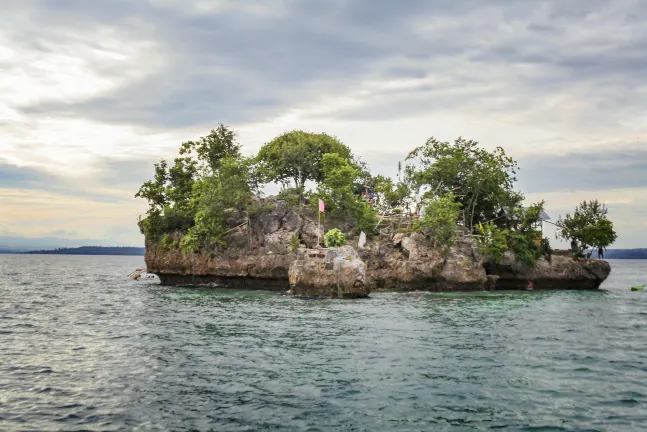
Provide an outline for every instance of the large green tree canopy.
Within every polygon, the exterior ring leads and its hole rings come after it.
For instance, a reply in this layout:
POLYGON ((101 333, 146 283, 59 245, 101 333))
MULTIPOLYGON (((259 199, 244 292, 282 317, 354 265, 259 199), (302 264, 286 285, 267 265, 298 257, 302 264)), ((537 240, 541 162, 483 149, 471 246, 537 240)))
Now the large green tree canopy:
POLYGON ((178 231, 190 234, 192 242, 185 241, 186 245, 197 245, 196 238, 201 237, 206 241, 217 243, 219 233, 223 232, 224 209, 240 209, 249 202, 255 184, 251 172, 252 160, 241 156, 239 145, 234 131, 221 124, 209 134, 194 141, 183 142, 179 150, 180 157, 176 157, 171 167, 164 159, 155 165, 155 175, 153 180, 145 182, 135 196, 149 201, 149 209, 145 218, 140 221, 140 227, 143 233, 152 238, 157 238, 161 235, 178 231))
POLYGON ((206 136, 200 138, 196 141, 189 141, 185 142, 181 145, 179 153, 184 156, 187 161, 193 161, 204 176, 216 173, 220 166, 221 160, 226 157, 231 157, 236 158, 241 156, 240 150, 242 146, 237 142, 235 131, 220 123, 217 128, 213 130, 206 136))
POLYGON ((568 213, 562 218, 561 216, 557 222, 557 233, 559 237, 565 240, 578 242, 582 250, 592 247, 601 248, 606 247, 613 243, 617 239, 617 235, 613 228, 613 224, 607 217, 608 211, 607 207, 596 199, 591 201, 583 201, 578 205, 572 215, 568 213))
POLYGON ((321 183, 324 179, 323 158, 325 154, 336 154, 345 160, 350 161, 352 157, 350 149, 336 138, 324 133, 313 133, 296 130, 281 135, 264 145, 260 150, 257 156, 260 178, 265 182, 280 182, 286 184, 293 180, 295 188, 302 190, 307 180, 321 183))
POLYGON ((479 222, 484 222, 497 218, 503 209, 518 207, 523 199, 521 194, 513 190, 517 165, 515 161, 507 155, 501 146, 489 151, 479 146, 478 142, 460 137, 452 143, 440 141, 432 137, 422 146, 416 148, 407 156, 407 162, 415 166, 414 178, 418 187, 427 186, 425 198, 433 198, 453 192, 465 213, 465 218, 470 228, 479 222))

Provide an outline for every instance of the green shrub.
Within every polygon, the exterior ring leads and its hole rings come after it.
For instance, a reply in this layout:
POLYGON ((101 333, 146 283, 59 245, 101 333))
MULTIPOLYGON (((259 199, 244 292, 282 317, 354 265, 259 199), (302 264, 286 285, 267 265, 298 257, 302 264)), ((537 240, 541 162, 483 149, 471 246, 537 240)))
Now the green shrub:
POLYGON ((360 196, 354 193, 355 184, 361 173, 360 169, 346 161, 337 154, 325 154, 322 161, 323 165, 324 181, 318 185, 317 190, 309 195, 310 205, 313 211, 318 212, 319 198, 325 203, 326 209, 325 213, 335 218, 344 219, 354 219, 356 223, 355 227, 358 232, 363 231, 369 234, 374 232, 377 221, 377 211, 360 196))
POLYGON ((497 263, 502 259, 505 252, 508 248, 508 241, 509 231, 499 229, 492 221, 484 225, 479 224, 476 231, 480 234, 477 238, 477 246, 480 253, 493 258, 497 263))
POLYGON ((290 249, 292 253, 296 252, 299 247, 300 243, 300 239, 297 233, 293 233, 290 239, 290 249))
POLYGON ((509 246, 514 251, 517 260, 529 267, 535 267, 537 259, 541 258, 541 250, 534 241, 533 238, 521 232, 514 231, 510 233, 509 242, 509 246))
POLYGON ((373 233, 378 220, 376 210, 368 204, 364 202, 361 202, 356 205, 355 210, 355 214, 357 221, 356 229, 359 232, 363 231, 367 234, 373 233))
POLYGON ((441 245, 446 246, 450 246, 456 240, 457 232, 457 220, 460 213, 461 204, 455 201, 454 195, 450 193, 442 196, 428 203, 425 208, 425 215, 414 223, 414 230, 418 232, 429 229, 435 246, 441 245))
POLYGON ((177 243, 173 240, 172 236, 167 233, 162 236, 161 242, 161 246, 166 250, 171 250, 175 248, 177 243))
POLYGON ((339 247, 343 246, 347 244, 347 240, 344 234, 339 230, 339 229, 335 228, 330 230, 324 234, 324 243, 325 247, 339 247))
POLYGON ((187 233, 183 235, 180 241, 180 246, 181 250, 185 253, 192 253, 197 252, 199 248, 200 242, 198 234, 194 228, 189 229, 187 233))
POLYGON ((531 268, 536 266, 536 261, 548 252, 550 246, 542 241, 541 245, 536 244, 536 240, 541 238, 541 231, 537 229, 544 203, 543 201, 532 205, 525 209, 517 209, 517 219, 515 230, 510 232, 508 243, 509 248, 513 250, 516 256, 517 261, 531 268))
POLYGON ((192 253, 197 252, 206 247, 225 247, 226 245, 222 237, 226 227, 223 222, 219 219, 210 215, 207 211, 201 210, 196 215, 196 224, 188 230, 180 240, 180 247, 184 253, 192 253))

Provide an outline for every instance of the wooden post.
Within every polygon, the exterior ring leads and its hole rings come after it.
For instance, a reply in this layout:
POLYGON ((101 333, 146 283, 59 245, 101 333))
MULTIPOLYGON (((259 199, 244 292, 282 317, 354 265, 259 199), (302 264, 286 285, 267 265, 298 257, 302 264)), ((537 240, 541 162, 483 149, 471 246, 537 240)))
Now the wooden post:
POLYGON ((320 220, 321 218, 321 212, 319 208, 318 210, 318 220, 317 239, 317 247, 321 246, 320 245, 320 232, 321 224, 320 220))

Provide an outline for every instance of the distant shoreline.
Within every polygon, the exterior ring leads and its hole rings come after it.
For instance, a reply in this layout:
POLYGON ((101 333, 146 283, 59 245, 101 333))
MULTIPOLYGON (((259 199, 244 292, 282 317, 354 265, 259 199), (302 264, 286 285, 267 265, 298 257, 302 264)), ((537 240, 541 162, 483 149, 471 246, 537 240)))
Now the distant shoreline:
MULTIPOLYGON (((643 248, 639 248, 635 249, 610 249, 604 252, 604 259, 647 259, 647 249, 643 248)), ((596 258, 597 254, 594 250, 594 252, 592 256, 596 258)))
POLYGON ((145 248, 141 247, 111 247, 89 246, 83 246, 85 247, 69 248, 62 248, 51 250, 42 250, 23 252, 13 252, 15 253, 33 255, 89 255, 108 256, 106 255, 115 256, 145 256, 145 248))

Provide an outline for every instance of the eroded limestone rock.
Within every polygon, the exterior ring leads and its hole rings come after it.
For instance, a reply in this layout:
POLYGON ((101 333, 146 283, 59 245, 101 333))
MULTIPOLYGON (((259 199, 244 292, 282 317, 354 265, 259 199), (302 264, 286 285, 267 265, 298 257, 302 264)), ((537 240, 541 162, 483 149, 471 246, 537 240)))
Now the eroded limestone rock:
POLYGON ((301 238, 306 247, 311 248, 316 248, 323 242, 324 228, 315 221, 308 219, 304 219, 301 229, 301 238))
POLYGON ((346 298, 355 298, 366 297, 371 292, 365 284, 366 272, 366 266, 352 246, 346 246, 338 249, 300 250, 297 255, 297 259, 292 262, 289 270, 290 294, 297 297, 346 298))
POLYGON ((551 260, 540 259, 533 270, 516 261, 514 254, 508 250, 499 264, 489 263, 487 266, 491 274, 499 276, 496 285, 496 289, 526 289, 529 280, 533 281, 534 289, 597 289, 609 275, 611 271, 610 265, 607 261, 590 259, 576 259, 566 256, 552 256, 551 260))
POLYGON ((551 261, 539 260, 535 269, 530 269, 519 263, 511 252, 507 252, 500 263, 487 262, 479 255, 472 240, 462 236, 451 248, 434 248, 430 239, 422 233, 398 233, 392 236, 388 234, 371 239, 357 253, 350 245, 340 249, 344 255, 340 276, 337 257, 326 256, 306 257, 304 251, 298 251, 299 257, 291 251, 291 240, 295 234, 307 248, 319 248, 317 238, 323 243, 324 228, 317 223, 315 214, 305 210, 298 215, 283 202, 270 197, 263 202, 264 208, 251 217, 251 228, 239 227, 241 220, 248 218, 245 214, 233 214, 228 221, 233 230, 225 236, 227 247, 194 254, 184 254, 178 249, 166 249, 156 242, 147 241, 146 262, 148 271, 158 275, 162 283, 174 285, 189 284, 199 285, 211 283, 242 288, 286 290, 292 283, 294 296, 335 297, 339 295, 338 282, 345 297, 362 297, 373 291, 401 291, 422 290, 437 291, 512 289, 526 289, 528 280, 532 280, 536 289, 596 289, 609 275, 610 267, 607 261, 579 259, 563 256, 553 256, 551 261))
POLYGON ((474 244, 469 241, 461 241, 446 250, 433 248, 430 239, 420 233, 397 233, 390 242, 380 242, 371 244, 361 251, 361 256, 367 264, 368 283, 372 289, 381 291, 442 290, 485 290, 488 281, 485 270, 480 264, 474 252, 474 244))

